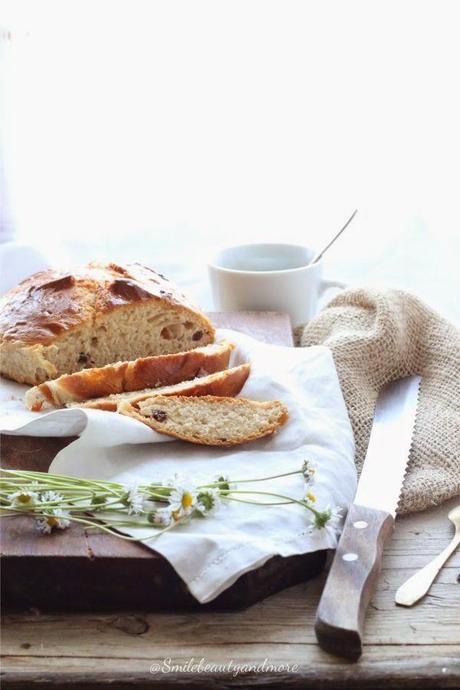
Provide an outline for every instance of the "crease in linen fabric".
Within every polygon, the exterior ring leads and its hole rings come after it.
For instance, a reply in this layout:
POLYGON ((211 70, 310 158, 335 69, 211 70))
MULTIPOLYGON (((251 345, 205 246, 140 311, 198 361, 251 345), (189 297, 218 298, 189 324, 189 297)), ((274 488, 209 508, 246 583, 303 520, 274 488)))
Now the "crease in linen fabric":
POLYGON ((359 288, 346 290, 336 297, 300 332, 300 345, 306 347, 317 345, 327 346, 332 352, 355 437, 357 466, 360 471, 367 449, 377 395, 381 387, 390 381, 413 374, 422 375, 422 381, 416 423, 407 472, 398 509, 401 514, 426 509, 460 493, 460 333, 456 327, 443 318, 412 294, 396 289, 359 288))

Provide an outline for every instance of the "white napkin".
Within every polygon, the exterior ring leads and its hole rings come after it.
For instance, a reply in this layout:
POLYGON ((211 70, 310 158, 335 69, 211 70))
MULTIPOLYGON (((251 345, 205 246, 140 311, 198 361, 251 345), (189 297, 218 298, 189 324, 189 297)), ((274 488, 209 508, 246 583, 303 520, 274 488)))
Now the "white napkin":
MULTIPOLYGON (((80 434, 79 438, 60 452, 50 467, 51 472, 91 478, 108 479, 127 483, 167 479, 178 473, 193 483, 206 483, 225 473, 231 481, 269 476, 300 469, 304 459, 309 458, 318 465, 314 488, 318 508, 346 506, 352 501, 356 487, 353 435, 332 357, 325 347, 297 348, 268 345, 236 332, 220 329, 217 335, 237 344, 231 365, 251 361, 251 374, 240 395, 257 400, 280 399, 288 406, 289 422, 273 436, 230 449, 204 447, 173 440, 152 430, 136 420, 113 413, 94 410, 65 409, 52 412, 32 413, 25 410, 21 399, 26 387, 3 380, 0 402, 0 429, 15 434, 41 436, 60 436, 80 434)), ((215 516, 191 521, 149 541, 147 545, 167 558, 195 597, 202 603, 212 600, 244 573, 260 566, 274 555, 288 556, 336 547, 337 536, 327 529, 317 530, 309 534, 306 510, 294 505, 265 507, 225 501, 215 516)), ((301 474, 244 486, 299 497, 305 492, 301 474)), ((130 531, 146 537, 151 530, 138 528, 130 531)))

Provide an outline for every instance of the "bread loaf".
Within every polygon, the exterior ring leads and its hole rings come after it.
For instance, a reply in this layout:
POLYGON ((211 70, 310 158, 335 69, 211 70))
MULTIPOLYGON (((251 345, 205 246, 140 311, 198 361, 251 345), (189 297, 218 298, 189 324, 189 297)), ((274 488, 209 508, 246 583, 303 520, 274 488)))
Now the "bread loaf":
POLYGON ((286 407, 279 401, 258 402, 244 399, 212 396, 194 397, 185 397, 177 396, 156 396, 140 401, 137 405, 126 402, 121 403, 118 408, 119 412, 137 419, 158 432, 197 444, 216 446, 231 446, 255 440, 273 433, 286 422, 288 415, 286 407))
POLYGON ((173 385, 130 392, 111 395, 78 403, 67 403, 66 407, 81 407, 116 412, 119 404, 125 402, 137 405, 141 401, 156 395, 169 396, 169 395, 196 396, 211 395, 232 397, 237 395, 241 390, 250 372, 250 364, 243 365, 173 385))
POLYGON ((167 386, 202 375, 227 369, 231 352, 234 346, 226 341, 217 343, 186 352, 166 355, 161 355, 107 365, 101 368, 88 369, 68 375, 63 375, 57 379, 40 384, 27 391, 25 398, 27 408, 36 411, 40 410, 45 402, 58 407, 70 402, 82 401, 127 391, 138 391, 147 387, 167 386))
POLYGON ((151 269, 136 263, 121 266, 114 264, 105 265, 92 263, 69 273, 52 269, 40 272, 23 281, 0 300, 0 374, 17 381, 33 385, 91 367, 101 367, 109 363, 146 357, 187 351, 214 342, 214 330, 209 320, 168 280, 151 269))

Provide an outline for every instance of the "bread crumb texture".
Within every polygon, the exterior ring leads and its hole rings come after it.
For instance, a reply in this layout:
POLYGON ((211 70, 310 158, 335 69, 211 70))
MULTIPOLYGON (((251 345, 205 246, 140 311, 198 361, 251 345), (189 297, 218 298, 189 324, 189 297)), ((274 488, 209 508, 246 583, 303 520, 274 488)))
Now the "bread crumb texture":
POLYGON ((258 439, 274 432, 288 420, 288 410, 279 400, 262 402, 238 398, 231 398, 215 396, 206 396, 191 398, 180 396, 156 396, 139 402, 137 406, 123 402, 119 407, 120 412, 134 417, 147 424, 159 432, 198 444, 222 446, 230 446, 258 439))
POLYGON ((101 367, 110 363, 155 355, 183 352, 214 342, 215 332, 207 317, 199 311, 177 287, 160 274, 137 263, 124 266, 92 263, 68 273, 51 269, 33 275, 8 292, 0 301, 0 374, 17 381, 33 385, 91 367, 101 367))

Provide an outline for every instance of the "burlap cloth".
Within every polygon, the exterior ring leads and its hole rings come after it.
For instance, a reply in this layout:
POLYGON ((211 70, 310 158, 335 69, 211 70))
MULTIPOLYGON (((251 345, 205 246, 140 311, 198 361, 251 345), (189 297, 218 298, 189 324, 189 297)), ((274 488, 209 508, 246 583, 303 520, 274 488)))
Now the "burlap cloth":
POLYGON ((398 512, 404 513, 426 509, 460 493, 460 334, 457 329, 412 295, 400 290, 360 289, 348 289, 332 300, 317 317, 308 324, 300 335, 301 346, 326 345, 332 351, 355 436, 357 468, 361 467, 368 444, 376 398, 380 388, 388 382, 412 374, 419 374, 423 377, 412 449, 398 512))

